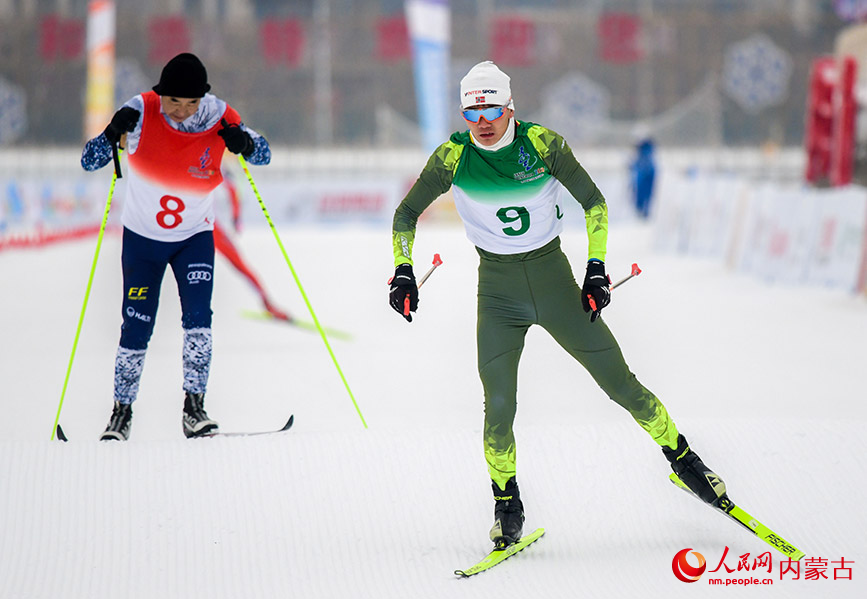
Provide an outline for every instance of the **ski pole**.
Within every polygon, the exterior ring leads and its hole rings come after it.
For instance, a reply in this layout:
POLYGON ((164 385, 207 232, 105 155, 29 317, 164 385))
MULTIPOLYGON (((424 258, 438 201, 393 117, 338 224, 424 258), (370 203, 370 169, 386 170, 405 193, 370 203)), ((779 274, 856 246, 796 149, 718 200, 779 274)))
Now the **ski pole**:
POLYGON ((616 288, 624 283, 630 279, 641 274, 642 270, 638 267, 637 263, 633 263, 631 273, 627 276, 612 285, 610 289, 612 290, 616 288))
MULTIPOLYGON (((631 273, 627 276, 612 285, 610 288, 612 291, 618 287, 632 278, 639 275, 643 271, 638 267, 637 263, 633 263, 632 266, 631 273)), ((588 294, 589 305, 593 311, 596 311, 596 303, 593 297, 588 294)), ((609 279, 610 282, 610 276, 609 279)))
POLYGON ((122 151, 119 146, 119 142, 112 144, 112 155, 116 178, 122 178, 122 174, 120 162, 120 155, 122 151))
POLYGON ((78 343, 91 289, 103 237, 111 205, 117 179, 120 175, 119 157, 123 150, 117 150, 117 159, 115 163, 116 169, 113 175, 100 227, 95 251, 88 281, 73 344, 54 424, 52 431, 51 440, 55 440, 55 434, 58 429, 60 416, 78 343))
MULTIPOLYGON (((418 283, 417 288, 420 289, 424 283, 437 267, 443 263, 438 253, 435 253, 433 259, 432 266, 423 276, 418 283)), ((409 315, 410 309, 410 299, 408 293, 404 301, 404 316, 409 315)))
POLYGON ((318 331, 348 393, 365 429, 367 428, 366 422, 354 397, 342 370, 329 343, 325 332, 319 321, 295 270, 261 196, 243 156, 239 154, 238 159, 241 166, 259 203, 261 209, 273 233, 278 245, 296 283, 318 331))
POLYGON ((420 280, 418 284, 418 288, 420 289, 424 283, 426 281, 436 268, 443 264, 443 262, 439 254, 435 252, 433 259, 432 266, 423 276, 420 280))

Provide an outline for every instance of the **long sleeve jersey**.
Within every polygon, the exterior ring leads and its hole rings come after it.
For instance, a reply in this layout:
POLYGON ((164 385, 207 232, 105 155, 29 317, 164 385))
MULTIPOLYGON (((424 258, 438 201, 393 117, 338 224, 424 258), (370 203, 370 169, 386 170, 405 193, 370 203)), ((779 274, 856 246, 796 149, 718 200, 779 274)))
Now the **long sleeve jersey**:
POLYGON ((588 258, 604 261, 607 247, 608 215, 604 197, 585 170, 578 162, 564 139, 554 131, 533 123, 517 122, 514 142, 499 150, 487 151, 475 146, 468 131, 455 133, 433 153, 417 180, 396 210, 393 221, 393 243, 395 266, 406 263, 412 264, 412 250, 418 218, 433 201, 451 188, 469 240, 481 249, 498 254, 517 254, 540 248, 558 236, 562 230, 561 184, 584 209, 588 236, 588 258))
MULTIPOLYGON (((226 110, 226 102, 212 94, 207 94, 202 98, 197 112, 181 123, 177 123, 162 113, 163 120, 170 126, 181 133, 201 133, 217 125, 226 110)), ((95 171, 112 161, 111 145, 103 133, 102 133, 86 143, 81 159, 81 166, 88 171, 95 171)), ((253 153, 246 158, 249 163, 257 165, 268 165, 272 157, 270 147, 266 139, 254 130, 241 123, 240 127, 252 137, 255 147, 253 153)), ((132 132, 127 133, 125 151, 129 155, 134 154, 137 149, 142 129, 141 117, 132 132)), ((125 103, 122 107, 130 107, 144 114, 144 96, 140 93, 125 103)))
MULTIPOLYGON (((145 92, 125 104, 139 111, 140 115, 133 131, 127 135, 128 180, 122 218, 123 226, 142 236, 162 241, 181 241, 199 232, 213 229, 215 217, 213 191, 222 181, 221 163, 226 147, 219 134, 222 120, 242 127, 238 113, 223 101, 210 94, 203 98, 196 112, 181 123, 175 123, 162 112, 159 96, 153 92, 145 92)), ((82 156, 82 166, 87 170, 96 170, 111 161, 111 146, 104 133, 86 143, 82 156)), ((247 160, 254 164, 267 164, 270 160, 270 148, 266 140, 256 132, 244 127, 254 141, 254 149, 247 160)))

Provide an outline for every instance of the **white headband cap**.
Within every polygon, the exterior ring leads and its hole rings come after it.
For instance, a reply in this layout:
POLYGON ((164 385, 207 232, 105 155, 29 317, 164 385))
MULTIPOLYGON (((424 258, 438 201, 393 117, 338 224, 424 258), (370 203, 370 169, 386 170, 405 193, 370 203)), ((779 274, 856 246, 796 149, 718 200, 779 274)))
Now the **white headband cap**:
POLYGON ((510 84, 510 77, 503 72, 491 61, 484 61, 473 66, 460 82, 461 104, 462 110, 473 106, 486 104, 513 108, 510 84))

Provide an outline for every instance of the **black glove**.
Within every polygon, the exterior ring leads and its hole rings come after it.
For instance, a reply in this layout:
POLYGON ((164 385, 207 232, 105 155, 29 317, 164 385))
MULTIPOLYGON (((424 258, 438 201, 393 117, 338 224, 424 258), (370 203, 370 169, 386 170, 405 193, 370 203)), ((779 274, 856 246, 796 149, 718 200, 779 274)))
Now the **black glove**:
POLYGON ((217 132, 222 137, 228 150, 233 153, 248 156, 254 151, 255 145, 251 136, 239 126, 234 124, 230 125, 224 118, 221 122, 223 128, 217 132))
POLYGON ((117 144, 123 134, 133 131, 139 119, 140 115, 139 111, 128 106, 124 106, 117 111, 113 116, 109 124, 104 131, 105 136, 112 145, 117 144))
POLYGON ((599 317, 601 310, 610 303, 610 280, 605 271, 605 267, 603 262, 596 260, 588 261, 586 273, 582 288, 582 305, 585 312, 592 312, 590 320, 592 323, 599 317))
POLYGON ((401 264, 395 270, 394 276, 390 281, 389 302, 392 308, 403 316, 408 322, 412 322, 412 317, 411 312, 417 311, 418 303, 418 289, 411 264, 401 264))

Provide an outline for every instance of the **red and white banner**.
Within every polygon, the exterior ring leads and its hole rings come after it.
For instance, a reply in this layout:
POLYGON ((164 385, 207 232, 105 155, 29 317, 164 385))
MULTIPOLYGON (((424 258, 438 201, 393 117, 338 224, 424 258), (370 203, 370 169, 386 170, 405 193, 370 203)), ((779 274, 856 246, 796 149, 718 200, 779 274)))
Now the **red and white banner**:
POLYGON ((808 188, 801 185, 751 181, 729 175, 709 174, 690 177, 675 174, 662 176, 654 219, 654 241, 658 249, 721 259, 736 270, 752 274, 769 282, 835 287, 856 291, 864 288, 867 271, 867 188, 853 185, 829 189, 808 188))

